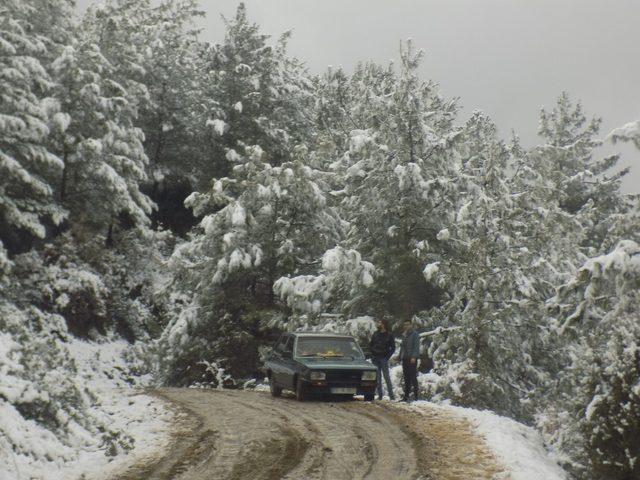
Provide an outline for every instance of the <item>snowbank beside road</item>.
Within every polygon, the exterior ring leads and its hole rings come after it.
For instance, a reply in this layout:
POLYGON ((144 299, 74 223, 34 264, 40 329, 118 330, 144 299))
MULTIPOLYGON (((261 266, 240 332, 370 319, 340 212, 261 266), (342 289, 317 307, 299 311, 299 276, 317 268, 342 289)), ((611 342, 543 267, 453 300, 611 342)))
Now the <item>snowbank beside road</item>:
POLYGON ((566 480, 567 476, 561 467, 552 459, 550 454, 545 449, 542 438, 534 429, 508 418, 499 416, 489 411, 481 411, 467 408, 445 405, 439 405, 424 401, 420 401, 412 404, 416 411, 431 409, 442 409, 467 420, 474 427, 476 431, 496 457, 507 470, 509 480, 566 480))
POLYGON ((141 391, 130 386, 141 386, 146 378, 129 376, 130 364, 123 358, 132 347, 124 341, 100 343, 90 343, 72 339, 66 346, 77 371, 68 373, 76 383, 87 389, 92 399, 91 415, 97 425, 109 425, 106 432, 93 432, 75 423, 73 419, 60 419, 70 426, 64 439, 57 437, 53 432, 26 418, 10 403, 0 401, 0 471, 0 479, 23 479, 69 480, 80 478, 105 478, 132 463, 140 461, 168 443, 173 416, 161 400, 146 395, 141 391))
POLYGON ((458 407, 450 407, 471 421, 478 431, 485 439, 488 445, 504 465, 509 468, 513 480, 565 480, 567 476, 560 466, 554 462, 550 455, 545 449, 542 438, 534 429, 508 418, 499 416, 489 411, 481 411, 458 407))

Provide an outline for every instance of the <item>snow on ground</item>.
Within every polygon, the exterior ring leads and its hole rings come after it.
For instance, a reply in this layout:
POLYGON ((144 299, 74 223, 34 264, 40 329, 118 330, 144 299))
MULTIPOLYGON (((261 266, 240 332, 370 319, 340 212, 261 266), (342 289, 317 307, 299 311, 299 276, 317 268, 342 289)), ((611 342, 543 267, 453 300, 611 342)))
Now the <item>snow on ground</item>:
POLYGON ((0 434, 0 479, 16 479, 71 480, 85 478, 96 479, 114 476, 120 470, 149 456, 157 449, 167 446, 174 414, 166 408, 161 400, 145 395, 141 389, 131 386, 142 386, 146 378, 128 376, 129 366, 123 356, 132 347, 124 341, 93 343, 74 340, 67 344, 71 356, 75 361, 78 371, 77 378, 97 396, 93 413, 95 419, 109 426, 113 441, 107 442, 76 424, 72 429, 71 447, 65 445, 50 432, 31 420, 25 420, 11 404, 5 403, 0 404, 0 431, 11 436, 12 444, 23 444, 28 455, 16 453, 7 447, 7 440, 0 434), (118 435, 117 431, 124 431, 126 435, 118 435))
POLYGON ((480 436, 485 439, 487 445, 502 464, 509 472, 511 480, 566 480, 567 476, 560 466, 556 464, 544 447, 542 437, 533 429, 506 417, 502 417, 490 411, 482 411, 466 408, 447 405, 440 405, 424 401, 419 401, 410 404, 417 409, 445 409, 458 416, 466 419, 473 425, 480 436))

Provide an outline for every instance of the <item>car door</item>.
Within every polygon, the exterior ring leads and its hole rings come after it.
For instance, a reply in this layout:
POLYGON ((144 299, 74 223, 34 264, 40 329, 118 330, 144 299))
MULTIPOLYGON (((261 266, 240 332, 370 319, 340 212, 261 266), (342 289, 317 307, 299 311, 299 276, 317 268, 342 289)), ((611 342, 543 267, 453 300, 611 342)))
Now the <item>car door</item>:
POLYGON ((282 372, 278 384, 287 389, 295 390, 295 386, 293 381, 297 368, 296 369, 297 362, 294 361, 293 356, 294 337, 292 335, 288 335, 286 339, 282 344, 280 353, 281 357, 282 372))
POLYGON ((281 380, 283 368, 282 361, 282 348, 287 338, 286 335, 281 335, 280 337, 274 346, 271 353, 268 358, 266 365, 269 370, 271 370, 272 378, 277 384, 281 385, 281 380))

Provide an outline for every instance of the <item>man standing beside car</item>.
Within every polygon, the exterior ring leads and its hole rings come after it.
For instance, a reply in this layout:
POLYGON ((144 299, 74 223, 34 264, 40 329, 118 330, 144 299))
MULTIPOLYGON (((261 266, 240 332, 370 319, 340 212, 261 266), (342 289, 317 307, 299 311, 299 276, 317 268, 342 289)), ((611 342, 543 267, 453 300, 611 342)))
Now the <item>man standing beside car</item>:
POLYGON ((389 324, 387 320, 381 319, 377 325, 377 330, 372 336, 370 342, 370 349, 372 356, 372 362, 377 368, 377 390, 379 401, 383 398, 382 391, 382 378, 383 374, 386 384, 388 393, 391 400, 395 398, 393 392, 392 384, 390 379, 389 368, 389 360, 391 356, 395 351, 395 338, 389 330, 389 324))
POLYGON ((419 334, 414 330, 412 321, 408 319, 403 322, 403 333, 399 358, 401 358, 404 381, 404 395, 402 400, 408 402, 410 396, 410 392, 413 387, 414 391, 414 399, 418 400, 417 362, 420 352, 420 341, 419 334))

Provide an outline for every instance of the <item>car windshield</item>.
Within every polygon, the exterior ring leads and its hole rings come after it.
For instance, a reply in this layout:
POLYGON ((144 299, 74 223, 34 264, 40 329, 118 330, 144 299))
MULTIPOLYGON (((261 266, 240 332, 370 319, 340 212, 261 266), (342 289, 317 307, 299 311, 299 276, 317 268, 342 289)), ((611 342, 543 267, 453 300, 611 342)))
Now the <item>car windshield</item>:
POLYGON ((303 357, 320 357, 324 358, 339 357, 363 358, 363 354, 361 350, 354 340, 350 338, 336 337, 302 337, 298 339, 296 349, 296 356, 303 357))

